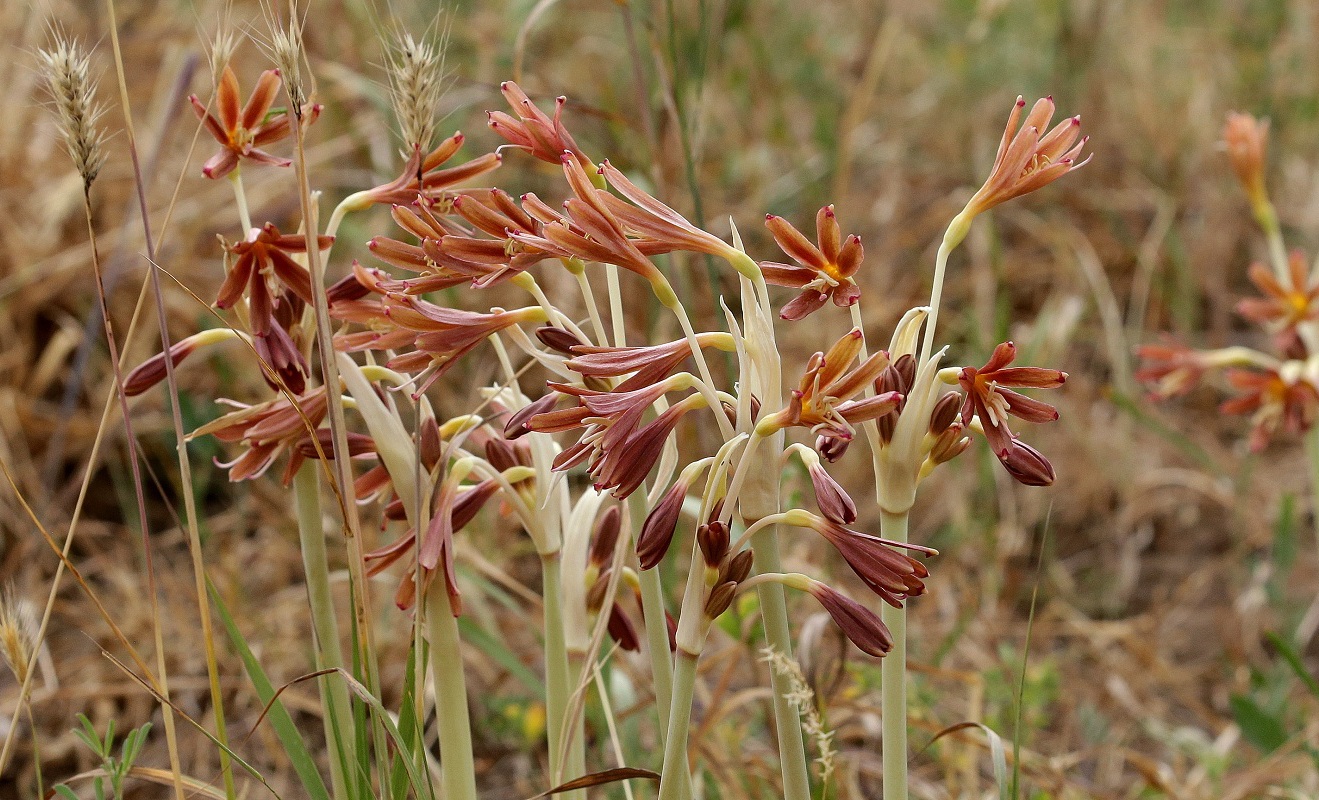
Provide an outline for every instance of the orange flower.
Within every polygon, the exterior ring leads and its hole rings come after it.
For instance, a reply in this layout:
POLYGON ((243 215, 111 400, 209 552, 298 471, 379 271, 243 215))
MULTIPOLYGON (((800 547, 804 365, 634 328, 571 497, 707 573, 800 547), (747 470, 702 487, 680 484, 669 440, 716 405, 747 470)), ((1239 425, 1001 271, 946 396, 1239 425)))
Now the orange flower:
POLYGON ((1010 415, 1031 422, 1046 422, 1058 419, 1058 413, 1052 406, 1025 396, 1006 387, 1033 388, 1055 388, 1066 382, 1067 374, 1057 370, 1032 367, 1009 367, 1016 355, 1015 345, 1010 341, 997 346, 987 363, 981 368, 965 367, 959 372, 958 380, 966 395, 961 412, 963 424, 969 425, 973 415, 980 420, 986 438, 995 454, 1014 478, 1026 485, 1050 485, 1053 481, 1053 471, 1047 460, 1035 450, 1020 442, 1008 427, 1006 418, 1010 415))
POLYGON ((780 316, 787 320, 799 320, 819 309, 830 299, 839 307, 848 307, 856 303, 861 292, 853 277, 865 256, 859 235, 852 234, 844 241, 832 205, 826 205, 817 213, 817 246, 813 244, 785 219, 774 215, 766 215, 766 224, 781 249, 799 264, 794 266, 772 262, 761 262, 760 267, 767 283, 799 289, 801 293, 783 308, 780 316))
POLYGON ((1289 272, 1290 286, 1284 286, 1272 272, 1261 263, 1253 263, 1249 269, 1249 277, 1265 297, 1243 299, 1237 306, 1238 312, 1245 318, 1263 325, 1270 325, 1285 332, 1302 322, 1319 318, 1319 307, 1314 303, 1319 297, 1319 283, 1312 281, 1302 252, 1294 249, 1289 258, 1289 272))
POLYGON ((1243 394, 1222 403, 1221 412, 1235 414, 1253 414, 1250 446, 1253 452, 1263 451, 1270 437, 1281 430, 1293 435, 1304 433, 1313 425, 1319 409, 1319 390, 1306 378, 1286 368, 1299 362, 1290 362, 1281 368, 1259 372, 1247 370, 1229 370, 1226 376, 1229 383, 1243 394))
POLYGON ((1024 98, 1018 97, 1006 126, 993 167, 985 183, 968 204, 964 215, 973 216, 997 205, 1045 186, 1088 162, 1089 157, 1077 164, 1076 160, 1089 137, 1078 138, 1081 124, 1079 115, 1058 123, 1052 130, 1045 133, 1055 109, 1051 96, 1038 100, 1017 131, 1017 124, 1025 107, 1024 98))
MULTIPOLYGON (((240 107, 238 80, 231 68, 225 67, 216 95, 218 116, 209 112, 196 95, 190 95, 189 99, 198 117, 222 148, 204 164, 202 171, 206 177, 214 179, 225 177, 237 167, 242 159, 278 166, 289 166, 292 161, 272 155, 258 148, 289 136, 291 129, 287 111, 281 111, 272 116, 268 116, 280 85, 280 74, 277 69, 263 72, 245 106, 240 107)), ((312 105, 306 116, 307 123, 315 120, 320 110, 320 105, 312 105)))

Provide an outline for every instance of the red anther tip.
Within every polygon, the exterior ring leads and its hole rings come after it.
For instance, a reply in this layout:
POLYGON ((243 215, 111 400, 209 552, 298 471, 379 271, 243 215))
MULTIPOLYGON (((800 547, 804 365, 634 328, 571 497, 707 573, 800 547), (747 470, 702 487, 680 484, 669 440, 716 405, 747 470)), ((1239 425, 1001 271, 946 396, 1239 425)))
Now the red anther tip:
POLYGON ((456 131, 451 138, 458 143, 465 141, 465 135, 460 131, 456 131))
POLYGON ((508 81, 503 81, 500 83, 500 87, 501 91, 505 90, 508 86, 510 82, 508 81))
POLYGON ((1052 95, 1050 95, 1045 98, 1051 103, 1053 102, 1053 98, 1052 95))
POLYGON ((1019 96, 1016 101, 1016 105, 1019 107, 1025 107, 1026 103, 1023 96, 1019 96))
POLYGON ((771 213, 766 213, 765 218, 767 221, 775 218, 775 215, 771 213))

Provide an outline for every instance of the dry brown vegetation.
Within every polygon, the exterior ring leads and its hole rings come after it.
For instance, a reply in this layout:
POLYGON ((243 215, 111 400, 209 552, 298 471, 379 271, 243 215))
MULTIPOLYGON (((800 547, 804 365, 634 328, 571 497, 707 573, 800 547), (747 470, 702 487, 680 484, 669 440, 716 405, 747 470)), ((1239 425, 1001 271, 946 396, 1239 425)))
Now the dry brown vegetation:
MULTIPOLYGON (((964 721, 984 721, 1006 739, 1019 738, 1025 790, 1039 797, 1297 798, 1318 793, 1316 704, 1265 635, 1295 640, 1306 669, 1316 668, 1314 504, 1300 442, 1278 442, 1257 457, 1244 449, 1244 420, 1218 415, 1209 389, 1172 404, 1150 404, 1133 378, 1133 347, 1165 331, 1214 346, 1248 335, 1231 309, 1246 290, 1245 268, 1264 248, 1217 142, 1225 111, 1241 108, 1273 119, 1271 189, 1293 246, 1319 239, 1319 54, 1315 4, 1255 2, 872 3, 867 0, 631 3, 642 66, 675 84, 639 105, 620 3, 567 0, 533 4, 458 2, 448 11, 450 87, 441 131, 465 130, 468 157, 494 148, 482 110, 499 107, 498 81, 515 76, 536 99, 569 94, 576 138, 630 170, 650 162, 656 193, 721 230, 731 214, 754 252, 773 250, 760 221, 767 210, 804 225, 822 203, 834 202, 845 229, 864 235, 866 314, 880 328, 926 294, 937 237, 988 168, 1004 113, 1016 95, 1053 95, 1064 113, 1082 113, 1095 160, 1076 175, 982 221, 952 265, 945 329, 969 364, 1005 337, 1072 378, 1055 396, 1063 421, 1025 434, 1057 467, 1057 485, 1041 491, 1013 485, 978 442, 969 468, 939 476, 914 514, 913 540, 939 547, 928 595, 912 603, 914 795, 969 798, 994 791, 983 734, 963 731, 919 750, 936 732, 964 721), (1285 740, 1269 751, 1236 696, 1279 716, 1285 740), (673 114, 684 114, 695 140, 683 143, 673 114)), ((0 23, 9 54, 0 69, 0 457, 46 529, 62 540, 112 380, 95 311, 78 179, 57 143, 30 58, 52 19, 86 42, 107 39, 102 4, 4 0, 0 23)), ((214 235, 229 189, 198 177, 209 147, 182 98, 211 89, 204 48, 222 8, 126 1, 117 8, 161 265, 199 297, 212 299, 222 277, 214 235)), ((211 463, 219 446, 202 439, 192 444, 210 576, 276 685, 309 671, 307 610, 289 497, 270 479, 233 487, 211 463)), ((352 0, 316 0, 305 29, 318 98, 326 107, 307 157, 327 200, 394 175, 396 146, 383 86, 380 9, 352 0)), ((127 729, 160 715, 153 698, 100 651, 117 645, 75 581, 63 580, 32 702, 47 781, 93 766, 70 732, 76 711, 127 729)), ((757 635, 749 622, 715 639, 703 662, 696 723, 716 796, 771 796, 777 779, 757 635)), ((186 541, 174 509, 176 472, 169 421, 158 392, 135 402, 136 429, 154 485, 150 517, 175 702, 200 720, 209 702, 186 541)), ((70 557, 128 637, 149 652, 150 622, 120 426, 113 417, 70 557)), ((878 666, 854 651, 840 664, 837 632, 812 621, 815 605, 793 605, 840 757, 837 797, 878 797, 878 666)), ((536 696, 480 647, 467 653, 483 797, 518 799, 542 790, 536 696)), ((470 611, 513 655, 536 650, 521 586, 538 580, 530 545, 499 527, 466 540, 470 611)), ((124 136, 116 136, 93 199, 121 343, 146 272, 124 136)), ((285 798, 299 793, 238 660, 222 641, 222 674, 235 746, 285 798)), ((0 491, 0 578, 39 611, 58 563, 12 491, 0 491)), ((188 426, 213 418, 215 396, 243 397, 261 379, 235 348, 180 372, 188 426)), ((9 675, 0 687, 3 728, 22 728, 0 795, 31 797, 34 756, 9 675)), ((294 228, 299 214, 284 174, 252 172, 247 191, 259 215, 294 228)), ((266 63, 262 9, 235 3, 228 18, 245 37, 236 63, 246 86, 266 63)), ((378 602, 385 686, 399 684, 409 628, 403 614, 378 602)), ((215 746, 192 730, 181 730, 185 773, 218 782, 215 746)), ((170 325, 191 333, 209 312, 186 292, 169 286, 170 325)), ((379 214, 344 226, 334 275, 385 220, 379 214)), ((718 290, 695 258, 680 273, 708 320, 718 290)), ((314 689, 299 683, 284 698, 318 748, 314 689)), ((124 360, 134 365, 158 349, 149 304, 124 360)), ((802 545, 787 559, 850 580, 841 565, 802 545)), ((501 173, 523 171, 518 186, 549 182, 542 163, 509 158, 501 173)), ((421 30, 432 22, 426 10, 395 2, 396 24, 421 30)), ((827 342, 808 322, 789 344, 806 354, 827 342)), ((108 46, 98 47, 105 99, 114 98, 108 46)), ((458 386, 490 379, 494 367, 475 360, 458 386)), ((142 763, 165 767, 164 746, 153 736, 142 763)), ((617 709, 625 729, 650 706, 639 696, 637 709, 617 709)), ((121 109, 112 102, 107 127, 122 130, 121 109)))

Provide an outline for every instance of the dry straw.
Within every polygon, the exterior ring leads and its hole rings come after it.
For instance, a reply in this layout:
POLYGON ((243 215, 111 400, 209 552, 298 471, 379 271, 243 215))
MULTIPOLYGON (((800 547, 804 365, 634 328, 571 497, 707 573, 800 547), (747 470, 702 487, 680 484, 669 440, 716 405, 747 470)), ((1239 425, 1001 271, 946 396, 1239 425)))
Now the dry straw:
POLYGON ((97 176, 105 160, 104 147, 105 134, 97 124, 104 113, 105 107, 95 101, 96 81, 90 74, 90 56, 77 41, 66 38, 58 29, 51 31, 54 44, 50 49, 40 48, 37 53, 41 71, 55 112, 61 137, 86 187, 90 186, 97 176))

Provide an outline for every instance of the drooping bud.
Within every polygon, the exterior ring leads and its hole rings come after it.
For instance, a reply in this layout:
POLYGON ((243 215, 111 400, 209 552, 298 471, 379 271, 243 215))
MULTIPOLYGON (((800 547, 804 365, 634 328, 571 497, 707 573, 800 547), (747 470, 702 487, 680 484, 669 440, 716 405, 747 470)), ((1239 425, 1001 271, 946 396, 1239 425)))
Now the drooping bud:
POLYGON ((685 483, 679 481, 664 495, 646 517, 636 543, 638 557, 642 569, 652 569, 662 561, 672 541, 688 487, 685 483))
MULTIPOLYGON (((833 463, 842 457, 850 444, 851 440, 834 437, 818 436, 815 443, 815 451, 828 462, 833 463)), ((883 432, 885 420, 894 420, 894 415, 890 414, 875 420, 883 432)), ((890 424, 890 439, 892 433, 890 424)))
POLYGON ((618 506, 610 506, 598 519, 592 536, 589 557, 589 563, 597 567, 603 567, 611 561, 619 537, 621 526, 621 514, 618 506))
POLYGON ((1000 461, 1014 479, 1026 486, 1049 486, 1055 481, 1055 474, 1050 462, 1038 451, 1018 439, 1013 438, 1007 450, 996 454, 1000 461))
POLYGON ((866 607, 826 585, 817 581, 811 581, 809 591, 821 604, 848 638, 862 651, 874 657, 883 657, 893 648, 892 635, 879 616, 866 607))
POLYGON ((857 510, 854 502, 843 488, 819 463, 807 466, 814 489, 818 507, 825 517, 841 524, 850 524, 857 519, 857 510))

